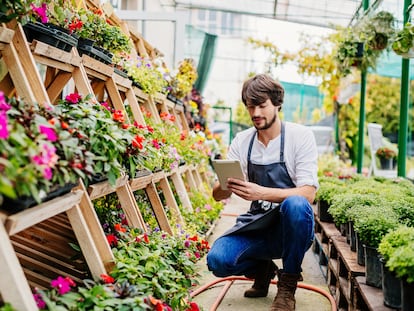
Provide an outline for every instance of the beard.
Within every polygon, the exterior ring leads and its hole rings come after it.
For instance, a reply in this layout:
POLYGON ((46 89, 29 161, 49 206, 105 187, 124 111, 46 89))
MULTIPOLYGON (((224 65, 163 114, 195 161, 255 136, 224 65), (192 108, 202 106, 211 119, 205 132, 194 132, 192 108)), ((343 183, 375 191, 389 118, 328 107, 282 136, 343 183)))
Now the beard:
POLYGON ((254 124, 255 128, 258 130, 266 130, 270 128, 276 121, 277 118, 276 113, 271 120, 269 122, 265 119, 264 118, 265 122, 263 126, 258 126, 254 124))

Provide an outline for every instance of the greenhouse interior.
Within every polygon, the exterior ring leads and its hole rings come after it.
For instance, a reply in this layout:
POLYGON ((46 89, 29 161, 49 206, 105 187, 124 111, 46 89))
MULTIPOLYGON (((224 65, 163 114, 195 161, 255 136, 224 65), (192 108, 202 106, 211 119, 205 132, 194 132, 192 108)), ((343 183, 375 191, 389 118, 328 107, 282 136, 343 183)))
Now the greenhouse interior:
POLYGON ((414 41, 413 4, 411 0, 209 0, 1 0, 0 15, 0 311, 64 310, 175 311, 219 310, 324 311, 414 311, 414 63, 414 41))

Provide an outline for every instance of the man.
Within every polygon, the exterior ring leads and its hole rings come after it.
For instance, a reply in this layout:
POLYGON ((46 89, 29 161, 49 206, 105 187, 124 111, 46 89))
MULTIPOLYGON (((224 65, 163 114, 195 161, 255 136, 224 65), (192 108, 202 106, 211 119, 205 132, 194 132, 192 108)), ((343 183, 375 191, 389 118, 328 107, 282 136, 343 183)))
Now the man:
POLYGON ((283 102, 284 90, 282 86, 268 75, 258 74, 244 83, 242 89, 242 99, 255 126, 239 133, 231 143, 227 158, 240 160, 241 166, 248 181, 229 178, 227 184, 228 190, 223 190, 218 182, 213 189, 213 196, 217 201, 225 199, 234 194, 251 202, 249 213, 240 215, 235 226, 214 242, 207 258, 208 268, 217 276, 244 275, 249 278, 254 278, 254 285, 244 293, 245 297, 266 297, 272 279, 278 274, 278 291, 271 308, 272 311, 280 311, 295 310, 295 294, 297 283, 301 278, 301 265, 305 254, 313 242, 314 234, 314 219, 311 204, 314 200, 316 191, 319 186, 317 178, 317 147, 312 131, 305 126, 280 120, 279 115, 283 102), (283 269, 279 270, 272 259, 282 259, 283 269))

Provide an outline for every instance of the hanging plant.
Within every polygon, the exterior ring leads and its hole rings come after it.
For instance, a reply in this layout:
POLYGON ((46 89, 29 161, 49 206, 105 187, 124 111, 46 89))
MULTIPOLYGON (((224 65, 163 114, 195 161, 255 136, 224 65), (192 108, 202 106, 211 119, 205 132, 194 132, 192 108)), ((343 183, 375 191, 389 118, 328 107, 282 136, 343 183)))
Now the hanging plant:
POLYGON ((414 57, 414 52, 412 51, 414 39, 414 25, 413 25, 409 22, 408 22, 404 25, 403 29, 398 32, 397 33, 395 38, 392 44, 392 48, 395 53, 404 57, 414 57))

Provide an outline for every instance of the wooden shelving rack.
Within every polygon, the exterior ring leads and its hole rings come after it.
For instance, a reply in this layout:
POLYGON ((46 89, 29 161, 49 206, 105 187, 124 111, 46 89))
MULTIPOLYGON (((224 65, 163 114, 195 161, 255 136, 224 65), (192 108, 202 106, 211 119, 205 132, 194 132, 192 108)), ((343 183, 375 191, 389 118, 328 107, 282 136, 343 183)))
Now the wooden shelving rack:
MULTIPOLYGON (((196 166, 188 164, 169 172, 156 172, 137 178, 121 177, 113 187, 106 181, 87 186, 81 181, 67 194, 12 215, 0 209, 0 275, 0 300, 11 303, 15 309, 24 310, 38 310, 31 292, 34 287, 48 288, 50 281, 60 275, 67 275, 79 281, 85 277, 99 279, 100 275, 110 271, 114 263, 114 257, 106 239, 93 205, 93 200, 115 192, 129 223, 132 227, 146 230, 144 221, 134 196, 134 191, 144 189, 150 202, 160 228, 168 233, 174 234, 158 191, 159 186, 175 223, 184 223, 170 183, 172 183, 182 206, 191 212, 192 208, 188 193, 193 189, 199 189, 204 180, 196 166), (79 245, 81 250, 80 254, 70 247, 70 243, 79 245), (74 260, 75 254, 80 259, 74 260)), ((155 122, 162 122, 158 113, 164 111, 176 116, 175 125, 182 130, 189 130, 182 106, 174 104, 163 95, 149 96, 133 85, 131 81, 115 72, 113 68, 86 55, 80 56, 74 47, 69 53, 40 42, 27 43, 21 24, 0 26, 0 89, 8 96, 18 96, 31 103, 52 104, 59 98, 66 87, 83 95, 93 94, 97 101, 106 100, 116 109, 123 111, 127 117, 125 106, 129 105, 133 120, 145 126, 145 120, 141 108, 151 112, 155 122), (39 67, 44 68, 41 75, 39 67)), ((137 49, 134 53, 147 56, 156 54, 140 35, 131 31, 130 35, 137 49)), ((87 5, 100 6, 93 1, 87 1, 87 5)), ((116 17, 112 12, 110 18, 116 22, 116 17)), ((121 29, 128 29, 124 23, 121 29)))
POLYGON ((347 240, 336 227, 334 223, 324 222, 319 219, 316 206, 314 206, 315 220, 315 240, 313 246, 313 250, 319 257, 319 263, 327 281, 328 286, 332 295, 334 296, 339 311, 389 311, 394 310, 384 305, 383 300, 383 294, 381 289, 366 285, 365 280, 365 267, 358 264, 356 252, 352 250, 347 240))

